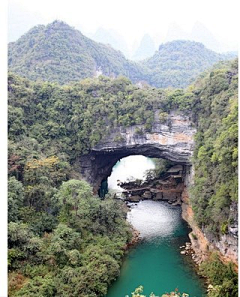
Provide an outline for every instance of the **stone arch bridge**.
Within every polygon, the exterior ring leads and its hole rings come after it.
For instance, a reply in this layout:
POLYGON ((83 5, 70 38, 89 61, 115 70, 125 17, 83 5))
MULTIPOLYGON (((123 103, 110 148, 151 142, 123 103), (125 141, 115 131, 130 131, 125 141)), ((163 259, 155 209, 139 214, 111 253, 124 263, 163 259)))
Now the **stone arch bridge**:
POLYGON ((119 127, 111 129, 110 133, 103 139, 87 154, 80 157, 77 162, 79 163, 80 171, 83 178, 92 185, 95 193, 98 191, 102 181, 106 179, 111 174, 112 168, 116 163, 119 160, 130 155, 142 155, 153 158, 161 158, 170 160, 177 164, 185 165, 185 168, 191 166, 191 158, 193 154, 194 144, 194 134, 197 132, 188 116, 181 114, 177 114, 171 113, 165 123, 161 123, 156 116, 150 132, 146 132, 143 125, 137 125, 129 127, 119 127))

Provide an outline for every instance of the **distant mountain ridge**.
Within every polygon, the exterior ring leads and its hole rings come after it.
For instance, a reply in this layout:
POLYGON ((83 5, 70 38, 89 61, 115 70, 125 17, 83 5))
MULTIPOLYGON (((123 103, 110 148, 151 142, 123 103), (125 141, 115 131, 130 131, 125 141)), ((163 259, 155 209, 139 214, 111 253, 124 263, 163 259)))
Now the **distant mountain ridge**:
POLYGON ((130 54, 129 51, 128 46, 123 37, 119 34, 113 30, 108 30, 100 27, 97 30, 94 34, 89 34, 88 37, 97 42, 103 43, 104 44, 108 44, 112 46, 115 50, 119 50, 123 53, 125 57, 129 58, 130 54))
POLYGON ((145 34, 142 39, 139 46, 135 52, 133 57, 131 57, 135 60, 142 60, 151 57, 154 53, 156 49, 155 43, 154 42, 150 35, 146 34, 145 34))
POLYGON ((9 44, 9 69, 18 74, 33 80, 39 80, 57 82, 64 84, 72 81, 76 81, 88 77, 93 77, 102 74, 109 76, 125 75, 135 82, 141 77, 139 68, 134 62, 128 61, 120 51, 114 50, 111 46, 98 43, 84 36, 80 31, 76 30, 65 23, 60 21, 55 21, 47 26, 42 25, 36 26, 29 31, 15 42, 9 44))
POLYGON ((102 74, 111 77, 115 77, 121 75, 128 77, 134 83, 143 81, 153 86, 162 88, 171 87, 178 88, 185 87, 191 83, 201 72, 210 67, 218 61, 228 59, 229 57, 214 52, 205 48, 203 44, 191 41, 175 41, 169 42, 160 46, 158 51, 149 59, 139 62, 134 62, 126 59, 120 51, 114 49, 110 46, 96 42, 86 37, 79 31, 73 28, 61 21, 55 21, 47 26, 39 25, 34 27, 15 42, 9 43, 9 55, 8 60, 9 70, 29 79, 34 80, 57 82, 61 84, 66 84, 73 81, 77 81, 89 77, 93 77, 102 74))
POLYGON ((149 70, 148 80, 150 84, 155 86, 162 87, 169 87, 173 86, 178 87, 185 87, 194 81, 197 76, 202 72, 210 67, 217 62, 223 59, 224 61, 225 56, 214 52, 206 48, 202 43, 191 41, 179 40, 175 40, 177 41, 168 42, 159 46, 159 50, 150 58, 145 61, 144 64, 149 70))

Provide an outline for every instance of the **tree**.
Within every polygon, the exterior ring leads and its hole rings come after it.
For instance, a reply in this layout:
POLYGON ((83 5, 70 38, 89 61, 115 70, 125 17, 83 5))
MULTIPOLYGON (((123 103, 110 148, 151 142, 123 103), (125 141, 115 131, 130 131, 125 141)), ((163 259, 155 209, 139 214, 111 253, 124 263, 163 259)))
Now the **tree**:
POLYGON ((11 221, 14 222, 18 221, 20 216, 19 210, 22 206, 23 208, 24 194, 24 189, 22 184, 19 180, 18 182, 15 177, 10 177, 9 181, 8 182, 8 221, 11 222, 11 221))
POLYGON ((88 183, 82 180, 70 180, 68 181, 63 183, 59 190, 57 194, 57 199, 58 197, 60 203, 65 206, 66 209, 69 210, 73 209, 75 213, 75 216, 77 216, 80 203, 80 201, 92 196, 92 189, 88 183))

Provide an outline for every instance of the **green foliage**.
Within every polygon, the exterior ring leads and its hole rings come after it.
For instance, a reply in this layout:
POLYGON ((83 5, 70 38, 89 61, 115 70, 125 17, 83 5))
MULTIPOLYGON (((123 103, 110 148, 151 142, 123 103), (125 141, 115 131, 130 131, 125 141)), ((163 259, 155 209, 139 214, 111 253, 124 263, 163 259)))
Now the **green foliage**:
POLYGON ((78 81, 84 78, 96 76, 98 72, 108 76, 114 76, 123 75, 128 76, 135 81, 139 80, 141 76, 142 70, 138 64, 128 61, 121 52, 115 50, 111 47, 94 41, 86 37, 77 30, 60 21, 56 21, 46 26, 40 25, 33 28, 17 41, 9 44, 9 56, 8 63, 11 70, 20 75, 35 81, 37 80, 46 81, 57 82, 61 84, 65 84, 74 81, 78 81))
POLYGON ((149 173, 153 172, 152 173, 153 177, 161 177, 162 175, 162 174, 166 173, 166 172, 170 167, 174 165, 173 162, 172 162, 168 160, 156 158, 152 158, 152 162, 153 161, 155 165, 155 169, 148 170, 149 173))
POLYGON ((8 182, 8 219, 9 223, 10 221, 14 222, 18 221, 19 217, 19 211, 22 206, 23 206, 24 196, 24 189, 22 183, 19 181, 14 177, 10 177, 9 181, 8 182))
POLYGON ((26 224, 22 223, 20 223, 10 222, 8 225, 8 240, 9 246, 10 248, 16 245, 21 247, 28 243, 31 238, 33 235, 30 231, 28 226, 26 224))
POLYGON ((190 41, 177 40, 160 45, 159 50, 150 58, 145 61, 144 64, 147 69, 146 79, 148 83, 156 87, 165 88, 171 87, 178 88, 186 87, 192 83, 200 73, 209 68, 218 61, 226 58, 222 55, 218 54, 204 47, 204 45, 198 42, 190 41))
POLYGON ((120 143, 124 141, 124 139, 122 135, 118 135, 116 136, 115 136, 114 140, 115 142, 119 142, 120 143))
POLYGON ((168 118, 168 113, 164 112, 160 112, 162 113, 159 113, 159 119, 161 123, 165 123, 168 118))
POLYGON ((14 296, 104 296, 110 283, 119 275, 121 260, 124 254, 124 247, 131 238, 130 229, 125 219, 126 215, 121 202, 108 198, 102 201, 97 197, 93 196, 91 188, 84 180, 70 180, 62 184, 55 195, 59 210, 54 216, 59 225, 53 225, 48 232, 40 233, 38 228, 34 227, 30 217, 37 218, 40 212, 33 208, 23 207, 19 217, 28 223, 18 222, 9 222, 9 269, 11 270, 10 279, 15 272, 29 280, 16 287, 16 281, 10 282, 10 290, 14 296))
POLYGON ((169 90, 167 94, 168 95, 169 107, 171 109, 185 111, 185 113, 187 112, 191 112, 194 104, 196 100, 194 94, 194 93, 187 91, 184 92, 184 91, 180 89, 175 89, 177 90, 169 90))
MULTIPOLYGON (((104 136, 108 135, 109 130, 117 126, 145 125, 147 131, 151 131, 155 110, 161 108, 162 112, 168 112, 170 107, 166 107, 166 94, 163 90, 149 89, 141 89, 131 84, 129 80, 123 77, 112 79, 101 76, 96 79, 87 79, 73 85, 61 87, 50 83, 34 83, 21 79, 10 73, 9 78, 9 108, 13 110, 21 108, 23 115, 24 133, 19 134, 9 129, 9 138, 17 143, 12 142, 9 151, 10 169, 15 176, 21 174, 20 170, 26 163, 26 158, 30 164, 27 168, 32 177, 33 174, 37 177, 44 174, 46 179, 51 180, 59 178, 58 186, 67 176, 69 169, 67 162, 76 158, 78 154, 86 153, 90 148, 95 146, 104 136), (49 177, 48 169, 51 164, 51 172, 56 172, 56 177, 49 177), (19 161, 24 158, 25 162, 21 162, 21 167, 16 167, 16 156, 19 161), (50 158, 56 161, 50 164, 50 158)), ((9 126, 13 125, 14 119, 9 118, 9 126)), ((123 140, 119 137, 115 141, 123 140)), ((42 178, 38 183, 42 183, 42 178)))
POLYGON ((238 297, 238 276, 236 272, 232 263, 224 264, 222 263, 217 254, 213 253, 209 259, 201 264, 200 269, 201 273, 208 278, 213 287, 210 291, 208 295, 210 297, 238 297))
POLYGON ((56 296, 57 291, 56 286, 53 279, 51 274, 49 274, 44 277, 40 276, 36 276, 25 285, 22 289, 17 292, 14 296, 34 297, 42 297, 44 296, 48 297, 52 297, 56 296))
MULTIPOLYGON (((201 72, 210 67, 219 60, 225 60, 230 58, 227 56, 218 54, 205 48, 201 43, 190 41, 173 41, 160 46, 158 51, 152 57, 145 61, 136 63, 132 61, 127 60, 121 52, 115 50, 111 47, 94 41, 86 37, 77 30, 60 21, 55 21, 47 26, 41 25, 35 27, 30 30, 18 40, 9 44, 9 55, 8 59, 9 69, 15 73, 35 81, 45 81, 56 82, 64 84, 90 77, 94 77, 102 74, 111 77, 116 77, 120 75, 126 76, 134 83, 141 81, 146 82, 153 86, 163 88, 172 87, 176 88, 185 87, 191 83, 201 72)), ((24 126, 19 126, 20 131, 14 131, 19 134, 24 126)), ((15 113, 21 113, 21 110, 15 110, 15 113)), ((17 122, 21 122, 20 118, 17 122)))
MULTIPOLYGON (((150 130, 155 109, 161 105, 161 98, 165 99, 163 91, 153 90, 142 90, 132 84, 125 78, 111 79, 104 77, 86 80, 71 86, 63 87, 48 83, 33 83, 9 73, 9 105, 12 111, 21 109, 24 129, 20 134, 13 129, 9 129, 9 216, 9 268, 12 275, 19 275, 19 284, 15 276, 10 284, 10 291, 17 296, 35 295, 52 294, 59 296, 104 296, 109 285, 119 274, 121 260, 124 254, 124 248, 132 235, 126 221, 126 214, 120 202, 107 198, 103 201, 93 196, 91 187, 85 182, 81 180, 79 175, 70 164, 75 162, 78 157, 100 141, 107 134, 109 129, 117 125, 148 124, 150 130), (71 176, 79 179, 70 179, 71 176)), ((11 116, 9 123, 11 127, 16 119, 11 116)))
POLYGON ((197 234, 191 233, 192 238, 195 240, 197 240, 198 239, 196 235, 197 234))
POLYGON ((81 203, 90 196, 92 195, 92 190, 90 186, 90 185, 83 181, 79 180, 70 180, 68 181, 63 183, 60 188, 57 195, 56 196, 62 205, 64 205, 64 208, 69 212, 72 210, 74 210, 76 216, 80 214, 78 213, 81 212, 81 203))
MULTIPOLYGON (((208 75, 195 83, 194 91, 197 104, 193 106, 196 117, 195 121, 197 125, 198 129, 196 136, 196 145, 194 154, 195 178, 191 198, 192 203, 196 220, 203 228, 217 236, 227 234, 231 216, 230 207, 238 200, 237 186, 238 182, 237 175, 237 168, 238 124, 238 105, 237 101, 238 89, 237 83, 238 77, 238 71, 236 63, 234 62, 229 65, 224 65, 224 68, 214 70, 208 75)), ((231 224, 237 224, 234 220, 231 224)))
MULTIPOLYGON (((191 199, 197 221, 200 226, 211 231, 217 236, 228 232, 230 224, 236 224, 229 208, 237 201, 237 83, 237 65, 235 61, 232 65, 225 64, 223 69, 215 69, 186 90, 159 90, 148 87, 141 89, 123 77, 112 79, 102 76, 95 79, 89 79, 67 86, 62 86, 52 83, 31 82, 9 73, 9 161, 8 165, 9 181, 9 246, 10 292, 14 296, 104 296, 110 283, 118 276, 124 248, 132 236, 125 219, 126 214, 121 203, 108 197, 104 201, 94 196, 90 186, 82 180, 74 166, 80 155, 86 153, 108 134, 111 129, 121 126, 142 125, 134 134, 139 135, 151 130, 156 110, 160 112, 160 121, 165 122, 171 109, 180 110, 192 115, 197 127, 196 146, 194 154, 195 182, 191 199)), ((29 32, 34 35, 36 32, 41 40, 47 34, 60 34, 61 30, 65 32, 64 38, 74 38, 68 26, 57 23, 55 28, 40 26, 29 32)), ((220 273, 223 283, 213 282, 217 292, 234 292, 235 279, 232 273, 232 279, 220 273)), ((169 164, 165 161, 157 166, 158 175, 167 170, 169 164)), ((32 42, 42 56, 41 50, 32 38, 32 42)), ((36 73, 41 73, 45 68, 38 67, 36 73)), ((210 274, 218 273, 218 269, 211 269, 210 274)), ((58 44, 49 42, 49 49, 58 44)), ((28 40, 28 36, 24 36, 25 40, 20 47, 28 40)))
MULTIPOLYGON (((189 297, 189 294, 185 293, 183 293, 181 294, 177 289, 173 292, 167 293, 160 296, 162 297, 189 297)), ((132 297, 147 297, 146 295, 142 295, 143 291, 143 286, 139 286, 139 287, 135 289, 135 291, 131 293, 132 295, 132 297)), ((156 295, 154 295, 156 294, 152 293, 148 296, 151 297, 161 297, 156 295)))

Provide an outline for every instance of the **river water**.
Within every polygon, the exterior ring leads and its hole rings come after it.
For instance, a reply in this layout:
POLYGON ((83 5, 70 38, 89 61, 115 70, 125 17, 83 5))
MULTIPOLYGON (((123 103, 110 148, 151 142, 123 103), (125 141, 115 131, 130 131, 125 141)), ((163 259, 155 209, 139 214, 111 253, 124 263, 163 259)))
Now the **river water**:
MULTIPOLYGON (((184 245, 189 240, 188 235, 190 231, 186 222, 181 219, 181 208, 178 206, 172 206, 165 202, 147 201, 142 201, 137 204, 133 204, 131 210, 128 214, 128 220, 140 233, 142 239, 140 243, 130 250, 126 256, 123 263, 120 276, 111 286, 106 297, 120 297, 131 296, 131 293, 141 284, 144 288, 144 293, 147 297, 152 292, 159 296, 167 292, 173 291, 177 288, 181 293, 186 292, 192 297, 203 297, 205 293, 204 284, 195 271, 194 266, 191 260, 188 256, 180 254, 180 246, 184 245)), ((153 168, 154 164, 151 160, 142 156, 133 156, 132 162, 130 157, 126 160, 118 162, 113 171, 116 178, 124 182, 124 175, 123 170, 129 177, 128 164, 135 168, 139 175, 141 179, 140 172, 144 175, 144 170, 153 168), (136 168, 141 160, 141 165, 138 170, 136 168), (144 168, 143 164, 147 165, 144 168)), ((115 184, 111 181, 108 186, 115 184)))

